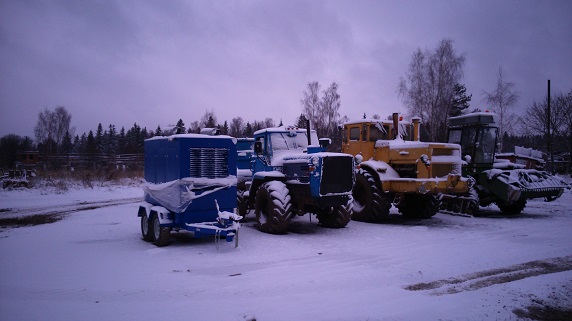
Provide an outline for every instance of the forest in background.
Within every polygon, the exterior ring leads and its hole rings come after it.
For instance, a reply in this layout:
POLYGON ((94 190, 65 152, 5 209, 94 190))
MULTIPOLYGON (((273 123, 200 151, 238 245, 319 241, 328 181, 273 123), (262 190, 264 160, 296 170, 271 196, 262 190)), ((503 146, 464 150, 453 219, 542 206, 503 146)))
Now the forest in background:
MULTIPOLYGON (((504 70, 499 67, 496 83, 491 91, 483 91, 481 102, 470 105, 474 94, 469 94, 462 80, 465 55, 456 53, 451 39, 443 39, 435 49, 418 49, 413 53, 408 71, 398 84, 398 92, 407 110, 407 115, 420 117, 422 122, 420 135, 423 142, 445 142, 448 118, 481 109, 490 110, 500 115, 499 152, 513 152, 516 145, 543 151, 548 159, 569 163, 572 150, 572 89, 567 93, 554 93, 530 103, 523 114, 517 115, 513 110, 518 106, 520 110, 524 104, 519 99, 516 84, 507 80, 504 70), (551 111, 549 117, 547 111, 549 102, 551 111)), ((199 133, 202 128, 217 128, 219 134, 237 137, 250 137, 259 129, 284 125, 281 119, 278 124, 271 117, 258 121, 246 121, 239 116, 229 121, 219 121, 214 111, 207 110, 200 120, 192 120, 186 125, 182 118, 164 128, 159 125, 153 129, 142 128, 136 122, 127 130, 123 125, 119 130, 113 123, 105 126, 99 123, 96 129, 79 134, 71 124, 72 116, 63 105, 50 110, 46 108, 40 112, 34 129, 35 139, 9 134, 0 138, 0 168, 11 169, 17 164, 19 153, 34 151, 45 158, 60 159, 56 156, 73 154, 92 159, 103 156, 144 154, 144 140, 156 136, 186 133, 199 133)), ((323 91, 318 81, 308 82, 300 100, 301 112, 294 125, 305 128, 308 120, 320 137, 332 138, 331 151, 339 151, 341 147, 341 125, 351 119, 340 115, 341 101, 338 84, 334 82, 323 91)), ((364 115, 364 118, 380 119, 389 115, 364 115)), ((60 165, 59 161, 49 165, 56 167, 60 165)))

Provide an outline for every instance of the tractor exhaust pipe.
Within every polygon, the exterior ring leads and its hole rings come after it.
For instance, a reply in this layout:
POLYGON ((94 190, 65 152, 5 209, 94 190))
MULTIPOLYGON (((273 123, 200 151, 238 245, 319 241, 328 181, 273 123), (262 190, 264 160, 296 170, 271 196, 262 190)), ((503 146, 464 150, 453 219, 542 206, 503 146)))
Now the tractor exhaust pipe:
POLYGON ((312 145, 311 144, 311 133, 310 124, 310 120, 308 120, 310 119, 306 120, 307 138, 308 142, 308 146, 312 145))
POLYGON ((393 123, 394 139, 397 139, 399 135, 399 118, 398 113, 393 113, 393 123))
POLYGON ((418 117, 414 117, 413 119, 412 117, 413 127, 413 139, 414 141, 418 141, 420 140, 419 136, 420 122, 420 118, 418 117))

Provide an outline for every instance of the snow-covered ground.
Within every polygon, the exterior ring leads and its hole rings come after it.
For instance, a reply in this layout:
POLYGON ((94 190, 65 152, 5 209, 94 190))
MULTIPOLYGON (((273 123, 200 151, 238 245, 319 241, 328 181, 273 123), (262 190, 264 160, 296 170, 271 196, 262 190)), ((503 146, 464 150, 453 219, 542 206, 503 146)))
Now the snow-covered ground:
POLYGON ((179 233, 167 247, 159 248, 141 239, 136 199, 142 197, 142 188, 120 187, 73 188, 62 195, 34 190, 0 190, 0 219, 41 213, 63 213, 62 219, 53 223, 0 229, 0 320, 348 320, 516 320, 537 308, 552 307, 572 312, 572 194, 569 190, 555 202, 530 201, 522 215, 511 217, 496 215, 497 207, 484 208, 486 217, 471 218, 439 214, 428 220, 405 220, 394 214, 385 224, 371 224, 352 221, 344 229, 324 229, 308 216, 297 218, 286 235, 269 235, 256 231, 251 215, 241 228, 239 248, 223 242, 217 250, 213 238, 194 239, 185 233, 179 233))

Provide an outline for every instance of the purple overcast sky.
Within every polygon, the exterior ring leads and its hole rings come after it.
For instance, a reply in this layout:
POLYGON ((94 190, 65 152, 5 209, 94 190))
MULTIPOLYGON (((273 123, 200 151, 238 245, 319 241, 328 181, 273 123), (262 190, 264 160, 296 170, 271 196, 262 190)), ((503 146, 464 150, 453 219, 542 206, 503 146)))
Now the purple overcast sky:
POLYGON ((521 98, 514 110, 521 113, 533 102, 544 99, 550 78, 553 93, 572 91, 572 0, 542 1, 523 0, 507 1, 399 1, 325 0, 291 1, 122 0, 56 1, 0 0, 0 137, 9 134, 34 137, 33 130, 40 111, 62 105, 69 111, 77 134, 95 130, 100 122, 106 128, 111 124, 128 129, 135 123, 150 130, 176 123, 179 118, 187 124, 200 119, 207 110, 215 113, 220 123, 238 116, 249 122, 268 118, 293 124, 301 112, 300 100, 308 82, 319 81, 323 89, 333 82, 338 82, 342 102, 340 113, 352 119, 378 114, 385 116, 395 111, 406 112, 397 93, 398 80, 406 74, 413 53, 417 48, 434 49, 443 38, 453 39, 456 53, 466 55, 463 82, 474 98, 470 106, 483 108, 483 91, 494 91, 498 69, 502 66, 504 79, 514 83, 521 98))

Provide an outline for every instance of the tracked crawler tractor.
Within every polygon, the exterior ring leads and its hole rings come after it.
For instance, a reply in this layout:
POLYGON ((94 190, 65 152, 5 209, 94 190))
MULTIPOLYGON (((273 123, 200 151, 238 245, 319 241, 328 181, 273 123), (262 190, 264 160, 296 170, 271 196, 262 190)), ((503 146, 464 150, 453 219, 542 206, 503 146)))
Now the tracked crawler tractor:
POLYGON ((355 157, 359 164, 356 173, 356 182, 353 189, 354 211, 352 219, 360 221, 371 222, 379 221, 388 215, 391 206, 395 205, 404 216, 414 218, 430 218, 439 210, 441 194, 463 194, 469 190, 468 179, 461 177, 461 147, 456 144, 419 142, 419 118, 413 118, 411 122, 400 120, 395 113, 392 121, 372 120, 362 120, 345 123, 344 128, 342 151, 355 157))
POLYGON ((463 175, 475 182, 469 193, 455 197, 445 196, 442 201, 442 210, 455 213, 470 214, 474 215, 478 214, 478 205, 483 206, 495 203, 504 214, 519 214, 525 207, 528 199, 543 198, 547 201, 552 201, 561 196, 565 188, 571 188, 566 182, 546 172, 533 169, 524 169, 523 165, 514 164, 506 160, 495 159, 498 135, 498 115, 488 112, 476 112, 465 115, 450 118, 448 126, 448 142, 461 145, 462 153, 464 160, 463 175))

